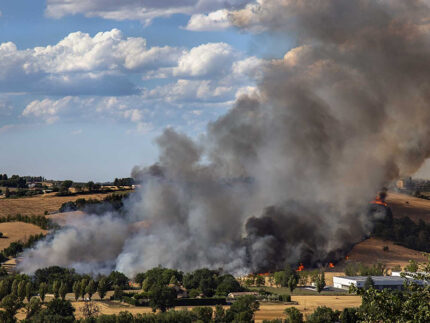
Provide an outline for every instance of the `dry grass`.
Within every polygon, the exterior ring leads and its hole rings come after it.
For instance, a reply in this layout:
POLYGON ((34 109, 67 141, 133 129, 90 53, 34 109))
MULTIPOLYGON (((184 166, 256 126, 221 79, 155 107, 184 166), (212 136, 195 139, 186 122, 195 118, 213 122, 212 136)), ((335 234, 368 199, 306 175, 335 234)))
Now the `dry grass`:
POLYGON ((1 250, 9 246, 11 242, 19 241, 26 242, 30 235, 34 235, 42 233, 47 233, 47 231, 40 228, 32 224, 20 222, 9 222, 7 223, 0 223, 0 232, 2 232, 5 237, 0 239, 0 250, 1 250))
POLYGON ((40 195, 32 197, 28 197, 15 199, 0 199, 0 216, 14 215, 18 213, 24 215, 43 215, 45 211, 52 212, 57 211, 63 203, 67 202, 74 201, 79 198, 92 199, 102 200, 111 193, 105 194, 92 194, 69 196, 55 196, 55 193, 50 193, 48 194, 40 195))
POLYGON ((421 199, 417 198, 407 195, 393 192, 389 192, 387 198, 387 202, 391 208, 394 216, 397 217, 402 217, 406 216, 410 217, 412 221, 418 222, 419 220, 423 220, 426 222, 430 222, 430 200, 421 199))
MULTIPOLYGON (((326 306, 336 310, 342 310, 347 307, 356 307, 361 305, 361 296, 317 296, 292 296, 292 300, 298 302, 298 305, 293 306, 297 308, 305 315, 312 313, 318 306, 326 306)), ((127 311, 135 315, 137 314, 152 313, 152 309, 148 307, 136 307, 116 301, 110 301, 108 300, 100 301, 96 293, 93 298, 93 302, 100 308, 100 313, 109 315, 118 314, 122 311, 127 311)), ((264 304, 260 303, 260 309, 256 312, 255 319, 256 322, 262 322, 262 320, 268 319, 285 318, 284 311, 287 307, 292 307, 291 305, 277 304, 264 304)), ((75 310, 75 314, 76 318, 82 318, 82 313, 81 309, 84 305, 84 301, 74 301, 73 294, 67 294, 66 299, 71 300, 75 310)), ((25 319, 25 311, 21 309, 17 316, 18 319, 25 319)), ((194 307, 176 307, 175 310, 189 310, 194 307)), ((48 301, 52 299, 52 295, 47 295, 45 301, 48 301)), ((109 292, 107 298, 113 293, 109 292)), ((225 310, 230 306, 224 306, 225 310)))
MULTIPOLYGON (((427 257, 424 256, 422 252, 410 249, 397 245, 390 241, 386 241, 376 238, 370 238, 354 246, 348 255, 350 262, 359 262, 368 266, 374 265, 379 262, 383 264, 390 269, 396 266, 401 266, 402 268, 408 264, 409 260, 414 260, 419 263, 427 261, 427 257), (388 246, 389 250, 387 251, 383 251, 383 246, 388 246)), ((343 271, 347 261, 344 260, 337 264, 336 265, 333 271, 343 271)), ((326 277, 331 274, 327 272, 326 277)))
POLYGON ((336 310, 342 310, 348 307, 356 307, 361 305, 361 296, 292 296, 292 300, 297 302, 300 304, 295 306, 278 304, 261 304, 260 309, 255 315, 256 322, 261 322, 264 320, 270 320, 278 318, 285 318, 284 310, 289 307, 295 307, 301 311, 305 316, 311 313, 319 306, 326 306, 336 310))

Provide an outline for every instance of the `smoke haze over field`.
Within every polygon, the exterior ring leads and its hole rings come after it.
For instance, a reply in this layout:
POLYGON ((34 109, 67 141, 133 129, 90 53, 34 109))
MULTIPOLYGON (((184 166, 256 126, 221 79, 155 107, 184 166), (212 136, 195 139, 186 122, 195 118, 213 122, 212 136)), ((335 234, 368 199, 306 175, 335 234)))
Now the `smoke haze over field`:
POLYGON ((160 153, 158 165, 147 168, 135 169, 133 174, 143 180, 143 188, 126 203, 127 217, 110 214, 69 221, 69 226, 25 253, 20 269, 26 272, 51 265, 72 266, 81 271, 103 272, 116 269, 130 275, 160 265, 172 267, 188 271, 205 266, 224 269, 234 273, 275 269, 285 264, 301 261, 313 264, 327 260, 331 252, 357 241, 372 227, 365 211, 367 204, 381 187, 400 177, 414 173, 430 155, 430 37, 429 10, 427 1, 379 0, 302 0, 260 0, 243 9, 229 13, 232 21, 243 30, 276 32, 277 37, 295 38, 298 44, 281 59, 267 62, 261 68, 264 75, 255 94, 239 98, 229 113, 209 125, 205 138, 195 141, 169 128, 158 138, 160 153))

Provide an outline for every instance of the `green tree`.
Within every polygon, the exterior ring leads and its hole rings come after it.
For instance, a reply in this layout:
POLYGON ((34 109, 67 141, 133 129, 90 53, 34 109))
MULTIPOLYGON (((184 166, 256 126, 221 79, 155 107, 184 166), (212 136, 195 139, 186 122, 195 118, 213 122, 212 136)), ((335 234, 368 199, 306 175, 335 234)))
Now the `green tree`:
POLYGON ((238 298, 231 306, 226 312, 226 322, 249 322, 253 321, 254 314, 259 308, 259 303, 254 296, 249 295, 238 298))
POLYGON ((416 261, 414 260, 409 260, 409 264, 404 268, 406 272, 412 273, 416 273, 418 271, 419 267, 416 261))
POLYGON ((212 322, 212 319, 213 311, 211 307, 195 307, 197 308, 193 308, 192 313, 195 314, 199 322, 208 323, 212 322))
POLYGON ((86 288, 88 284, 88 280, 84 278, 84 279, 81 280, 80 287, 81 298, 84 299, 86 292, 86 288))
POLYGON ((15 279, 14 279, 12 284, 11 293, 16 296, 18 296, 18 290, 19 280, 15 279))
POLYGON ((79 301, 78 300, 81 294, 81 285, 79 281, 75 281, 72 288, 74 295, 75 301, 79 301))
POLYGON ((86 186, 89 192, 92 192, 94 189, 95 183, 93 181, 89 181, 85 186, 86 186))
POLYGON ((1 322, 15 322, 15 316, 17 312, 23 305, 21 301, 19 299, 15 294, 10 294, 3 298, 2 302, 1 300, 0 307, 4 308, 4 312, 0 312, 1 314, 1 322))
POLYGON ((39 290, 40 300, 41 298, 42 302, 44 302, 46 293, 47 291, 47 284, 43 282, 42 283, 41 282, 39 286, 39 290))
POLYGON ((104 300, 102 299, 105 297, 108 290, 108 285, 107 278, 103 277, 103 279, 102 277, 98 283, 97 290, 100 299, 104 300))
POLYGON ((66 283, 62 282, 59 289, 59 294, 62 300, 64 301, 67 293, 67 287, 66 283))
POLYGON ((57 298, 59 297, 59 290, 61 285, 60 281, 56 280, 55 280, 53 284, 52 290, 53 290, 54 297, 57 298))
POLYGON ((225 296, 232 292, 238 292, 242 290, 242 288, 239 283, 235 278, 234 276, 227 274, 226 275, 220 276, 218 279, 218 285, 216 289, 216 295, 225 296))
POLYGON ((287 315, 286 323, 303 323, 303 315, 298 309, 294 307, 290 307, 290 308, 285 309, 284 313, 287 315))
POLYGON ((314 278, 314 282, 317 292, 319 293, 323 290, 326 285, 325 279, 325 275, 324 271, 321 271, 319 275, 316 276, 316 278, 314 278))
POLYGON ((314 323, 326 323, 337 322, 339 321, 340 313, 339 311, 334 311, 331 309, 325 306, 321 306, 316 308, 316 309, 312 314, 307 317, 307 321, 305 322, 314 323))
POLYGON ((30 302, 30 301, 32 294, 32 284, 31 282, 27 282, 26 285, 25 292, 25 296, 28 302, 30 302))
POLYGON ((174 289, 164 286, 157 285, 153 286, 149 293, 150 306, 154 312, 158 309, 163 312, 170 308, 174 307, 176 298, 176 292, 174 289))
POLYGON ((223 307, 224 306, 218 305, 215 307, 214 322, 215 323, 222 323, 226 322, 225 319, 225 311, 223 307))
POLYGON ((176 276, 172 275, 170 281, 169 280, 169 285, 173 285, 177 286, 179 284, 177 279, 176 276))
MULTIPOLYGON (((70 319, 74 320, 74 314, 75 310, 70 302, 70 301, 57 298, 52 300, 46 304, 46 312, 43 314, 48 317, 52 316, 57 317, 62 317, 65 322, 69 321, 70 319)), ((50 322, 48 319, 46 322, 50 322)))
POLYGON ((274 278, 275 284, 282 287, 286 287, 287 285, 288 279, 287 281, 287 276, 285 271, 274 272, 274 278))
POLYGON ((42 307, 40 299, 36 297, 32 297, 26 306, 27 311, 26 318, 27 320, 34 316, 35 314, 39 313, 42 307))
POLYGON ((89 300, 91 300, 92 296, 96 291, 97 290, 96 285, 94 281, 95 280, 91 280, 88 284, 86 288, 86 292, 88 295, 89 300))
POLYGON ((265 280, 263 276, 258 275, 255 281, 255 283, 257 287, 264 286, 265 284, 265 280))
POLYGON ((25 299, 26 293, 26 286, 27 282, 23 280, 19 282, 18 287, 17 295, 20 301, 23 301, 25 299))
POLYGON ((375 285, 373 280, 371 276, 368 276, 364 284, 364 289, 374 288, 375 285))
POLYGON ((355 323, 359 321, 359 317, 358 312, 356 308, 345 308, 340 315, 340 322, 343 323, 355 323))
POLYGON ((297 275, 290 275, 288 279, 288 284, 287 282, 288 287, 292 293, 295 288, 296 288, 298 283, 298 279, 297 275))
POLYGON ((120 286, 116 285, 114 285, 114 291, 113 298, 117 300, 121 300, 123 295, 123 291, 120 286))
POLYGON ((7 280, 1 280, 0 283, 0 300, 2 299, 9 294, 9 284, 7 280))

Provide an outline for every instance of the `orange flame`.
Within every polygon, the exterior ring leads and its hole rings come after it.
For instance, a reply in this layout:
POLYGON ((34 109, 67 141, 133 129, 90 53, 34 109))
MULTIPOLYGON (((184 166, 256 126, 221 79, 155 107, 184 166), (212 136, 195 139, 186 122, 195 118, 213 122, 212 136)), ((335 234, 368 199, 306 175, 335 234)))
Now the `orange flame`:
POLYGON ((381 205, 387 207, 388 205, 385 201, 381 200, 381 199, 378 195, 375 199, 375 200, 372 201, 371 204, 376 204, 381 205))
POLYGON ((305 268, 303 264, 301 262, 299 266, 297 269, 298 272, 299 270, 299 272, 304 270, 305 268))
POLYGON ((345 259, 348 260, 349 260, 349 256, 346 256, 345 259))
POLYGON ((330 268, 334 268, 335 267, 333 263, 331 262, 330 261, 329 266, 330 268))
POLYGON ((258 276, 270 276, 270 273, 259 273, 258 276))

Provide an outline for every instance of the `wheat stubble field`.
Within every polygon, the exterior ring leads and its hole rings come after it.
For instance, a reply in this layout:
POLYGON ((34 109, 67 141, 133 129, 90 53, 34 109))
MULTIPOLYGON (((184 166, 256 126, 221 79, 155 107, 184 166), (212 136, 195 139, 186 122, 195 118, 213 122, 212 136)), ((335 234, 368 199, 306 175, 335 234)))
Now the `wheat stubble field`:
POLYGON ((55 193, 50 193, 38 196, 21 198, 13 199, 0 199, 0 216, 14 215, 18 214, 27 215, 43 215, 45 211, 52 212, 58 211, 61 205, 66 202, 74 201, 79 198, 103 200, 108 194, 90 194, 71 196, 55 196, 55 193))

